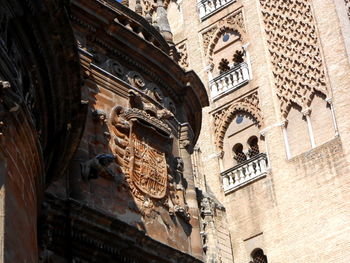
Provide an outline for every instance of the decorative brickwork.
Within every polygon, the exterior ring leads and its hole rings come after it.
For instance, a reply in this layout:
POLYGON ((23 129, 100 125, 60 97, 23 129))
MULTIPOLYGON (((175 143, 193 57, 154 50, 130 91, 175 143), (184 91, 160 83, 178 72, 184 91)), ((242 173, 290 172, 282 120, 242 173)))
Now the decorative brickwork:
POLYGON ((204 51, 209 61, 211 61, 214 48, 219 39, 224 33, 228 31, 232 31, 239 35, 240 39, 243 40, 245 39, 246 31, 244 24, 244 20, 242 11, 238 11, 240 12, 236 12, 222 20, 221 20, 210 29, 203 33, 203 45, 204 51))
POLYGON ((317 32, 310 1, 291 0, 289 1, 280 0, 274 1, 260 0, 269 50, 270 52, 277 91, 277 95, 280 100, 280 106, 282 115, 286 117, 293 102, 303 108, 309 107, 315 91, 319 91, 327 96, 329 92, 327 88, 326 79, 319 41, 317 36, 317 32))
POLYGON ((255 92, 247 96, 237 101, 236 101, 224 108, 214 114, 215 144, 219 149, 223 150, 223 142, 226 131, 232 121, 238 112, 245 112, 252 116, 257 123, 258 127, 262 126, 263 120, 260 110, 258 94, 259 93, 255 92))

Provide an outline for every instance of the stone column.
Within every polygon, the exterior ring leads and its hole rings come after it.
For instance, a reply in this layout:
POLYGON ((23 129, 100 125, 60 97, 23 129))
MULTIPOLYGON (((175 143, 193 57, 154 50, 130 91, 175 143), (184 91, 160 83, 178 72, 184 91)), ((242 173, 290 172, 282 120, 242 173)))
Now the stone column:
POLYGON ((311 110, 312 109, 308 108, 304 110, 303 109, 302 113, 305 118, 306 118, 308 129, 310 140, 310 141, 312 148, 315 148, 316 147, 313 131, 311 123, 310 114, 311 114, 311 110))
POLYGON ((285 145, 285 149, 287 157, 287 159, 290 159, 291 157, 291 153, 289 143, 287 130, 287 126, 288 122, 287 120, 283 120, 282 123, 281 127, 282 127, 283 136, 285 145))
POLYGON ((330 98, 326 98, 326 101, 330 106, 332 117, 333 125, 335 133, 335 137, 339 136, 339 133, 337 124, 335 114, 333 103, 333 101, 332 97, 328 97, 330 98))

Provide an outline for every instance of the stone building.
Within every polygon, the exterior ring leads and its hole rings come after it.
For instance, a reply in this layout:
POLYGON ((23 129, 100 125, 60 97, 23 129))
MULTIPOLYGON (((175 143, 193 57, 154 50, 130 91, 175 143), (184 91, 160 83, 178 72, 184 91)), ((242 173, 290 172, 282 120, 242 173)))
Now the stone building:
POLYGON ((169 7, 169 19, 175 43, 182 55, 184 67, 194 69, 198 74, 206 87, 210 103, 203 111, 202 131, 193 156, 196 185, 202 194, 210 197, 202 199, 202 233, 207 262, 349 262, 350 229, 349 176, 349 120, 347 116, 349 109, 349 28, 349 0, 213 0, 187 1, 183 0, 169 7))
POLYGON ((156 0, 124 0, 120 3, 114 0, 46 0, 40 1, 0 0, 0 165, 1 185, 0 206, 1 262, 275 262, 350 262, 350 196, 349 191, 350 121, 347 117, 349 95, 350 29, 349 0, 156 0))

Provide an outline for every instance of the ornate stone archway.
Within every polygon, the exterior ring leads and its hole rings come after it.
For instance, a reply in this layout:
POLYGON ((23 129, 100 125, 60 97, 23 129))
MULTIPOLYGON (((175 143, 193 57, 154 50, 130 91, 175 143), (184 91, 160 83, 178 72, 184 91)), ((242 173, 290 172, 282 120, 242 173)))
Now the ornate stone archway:
POLYGON ((259 128, 263 125, 263 118, 260 111, 258 98, 257 93, 253 93, 239 101, 235 102, 226 108, 214 114, 215 134, 215 144, 219 150, 223 150, 223 143, 226 132, 233 119, 237 116, 238 113, 242 113, 247 115, 253 119, 257 124, 259 128))

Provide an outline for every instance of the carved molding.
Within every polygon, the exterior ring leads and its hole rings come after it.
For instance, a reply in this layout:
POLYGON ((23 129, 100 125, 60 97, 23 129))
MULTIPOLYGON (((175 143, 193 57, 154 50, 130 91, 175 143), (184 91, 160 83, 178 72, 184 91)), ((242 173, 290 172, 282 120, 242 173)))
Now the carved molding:
POLYGON ((209 62, 212 61, 212 55, 216 44, 221 36, 226 32, 230 30, 238 34, 240 39, 244 42, 246 38, 246 31, 244 23, 244 19, 242 11, 239 11, 221 20, 207 31, 203 33, 202 38, 203 36, 203 43, 204 51, 209 62))
POLYGON ((280 107, 282 116, 286 118, 293 103, 298 105, 303 108, 307 108, 310 104, 315 91, 319 91, 328 97, 329 91, 327 86, 324 66, 321 52, 321 48, 317 34, 317 30, 310 1, 290 0, 291 1, 278 0, 274 1, 264 0, 260 0, 269 50, 270 51, 277 94, 280 101, 280 107))
POLYGON ((252 117, 260 128, 263 124, 263 119, 260 108, 259 103, 258 93, 255 92, 233 103, 217 112, 213 114, 214 120, 215 144, 221 151, 223 148, 223 142, 225 134, 228 128, 232 121, 239 112, 246 113, 252 117))

